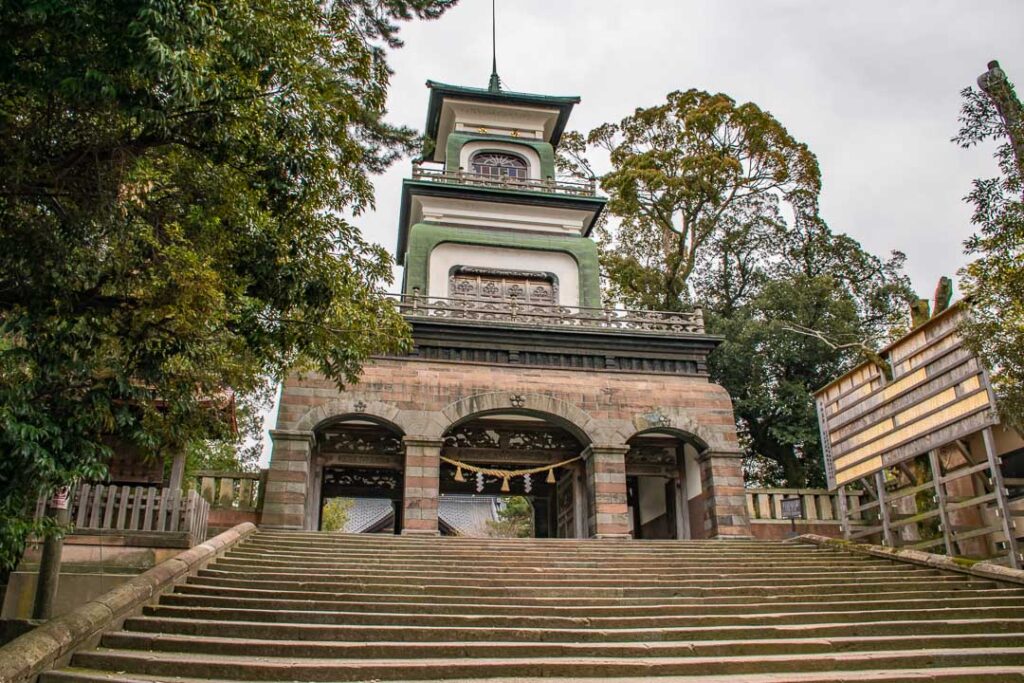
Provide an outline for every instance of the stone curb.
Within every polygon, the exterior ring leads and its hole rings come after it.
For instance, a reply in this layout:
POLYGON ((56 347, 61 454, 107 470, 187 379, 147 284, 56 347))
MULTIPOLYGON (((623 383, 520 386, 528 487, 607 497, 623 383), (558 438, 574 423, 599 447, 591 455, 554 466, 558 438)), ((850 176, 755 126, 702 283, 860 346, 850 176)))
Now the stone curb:
POLYGON ((911 549, 901 549, 855 542, 812 534, 805 534, 786 541, 804 543, 854 552, 937 569, 955 572, 981 578, 1020 585, 1024 585, 1024 571, 1010 568, 988 561, 975 562, 911 549))
POLYGON ((34 680, 40 673, 60 663, 77 649, 89 645, 104 632, 116 626, 186 576, 199 570, 234 545, 257 530, 254 524, 246 522, 157 565, 145 572, 69 613, 51 620, 14 640, 0 648, 0 683, 20 683, 34 680))

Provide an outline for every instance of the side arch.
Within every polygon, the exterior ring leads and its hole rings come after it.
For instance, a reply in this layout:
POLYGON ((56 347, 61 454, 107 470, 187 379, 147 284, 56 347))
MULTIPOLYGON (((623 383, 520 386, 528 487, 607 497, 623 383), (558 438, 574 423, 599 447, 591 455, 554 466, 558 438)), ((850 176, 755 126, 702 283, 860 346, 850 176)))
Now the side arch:
POLYGON ((328 422, 344 418, 357 418, 378 421, 404 434, 408 433, 407 425, 403 424, 401 412, 397 407, 391 404, 379 401, 363 401, 357 396, 349 396, 342 398, 334 399, 311 408, 297 421, 295 429, 302 431, 312 431, 328 422))

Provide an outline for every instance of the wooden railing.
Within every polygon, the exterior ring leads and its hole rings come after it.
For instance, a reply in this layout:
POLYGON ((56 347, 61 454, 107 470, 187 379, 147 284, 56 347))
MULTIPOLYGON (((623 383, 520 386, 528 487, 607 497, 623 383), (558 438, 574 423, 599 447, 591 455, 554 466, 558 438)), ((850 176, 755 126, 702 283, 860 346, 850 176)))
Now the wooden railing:
POLYGON ((255 472, 231 472, 209 470, 196 472, 195 483, 203 499, 214 508, 221 509, 228 508, 243 511, 257 511, 261 509, 267 471, 255 472))
POLYGON ((408 295, 395 295, 400 312, 406 316, 480 321, 509 322, 539 326, 585 328, 645 334, 682 335, 705 333, 702 311, 698 308, 683 312, 646 311, 611 308, 595 308, 553 305, 522 302, 515 299, 499 300, 464 298, 447 298, 427 297, 415 293, 408 295))
POLYGON ((413 164, 412 180, 425 181, 444 184, 476 186, 496 189, 523 190, 572 196, 593 197, 597 196, 596 181, 592 179, 587 181, 569 181, 550 179, 534 179, 513 177, 505 175, 484 174, 462 170, 450 171, 443 168, 435 168, 419 164, 413 164))
MULTIPOLYGON (((798 497, 802 500, 803 516, 797 521, 839 525, 841 517, 838 505, 837 495, 825 489, 812 489, 755 488, 746 490, 747 509, 751 523, 790 523, 790 520, 783 518, 782 507, 782 499, 798 497)), ((860 522, 860 493, 855 493, 847 496, 852 523, 860 522)))
MULTIPOLYGON (((165 488, 95 483, 83 483, 76 487, 69 504, 69 517, 75 532, 84 534, 115 531, 128 532, 168 532, 183 533, 191 538, 190 545, 205 540, 209 505, 194 490, 185 494, 165 488)), ((37 515, 42 515, 46 501, 44 496, 37 504, 37 515)))

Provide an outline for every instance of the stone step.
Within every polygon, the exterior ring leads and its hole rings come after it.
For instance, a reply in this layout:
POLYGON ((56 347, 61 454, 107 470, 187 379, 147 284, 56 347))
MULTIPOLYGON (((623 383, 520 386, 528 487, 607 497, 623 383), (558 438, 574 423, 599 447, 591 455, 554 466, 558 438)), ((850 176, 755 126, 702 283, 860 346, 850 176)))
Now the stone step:
MULTIPOLYGON (((887 590, 924 590, 940 588, 945 590, 995 588, 995 582, 964 578, 959 576, 937 576, 926 582, 908 582, 840 581, 808 583, 804 582, 740 583, 721 581, 705 581, 695 585, 622 587, 618 586, 588 587, 512 586, 474 587, 472 593, 481 597, 693 597, 720 595, 758 595, 793 594, 823 595, 838 589, 848 593, 874 593, 887 590)), ((467 594, 464 586, 447 586, 408 582, 402 584, 342 582, 327 576, 312 580, 298 575, 289 581, 202 573, 188 582, 202 585, 287 591, 292 590, 357 593, 415 593, 438 596, 467 594)))
MULTIPOLYGON (((918 683, 1024 683, 1024 667, 1006 666, 978 666, 980 667, 910 668, 897 671, 882 671, 874 670, 768 674, 745 674, 741 683, 903 683, 907 681, 918 683)), ((68 668, 45 674, 40 680, 44 683, 134 683, 140 681, 160 683, 198 683, 209 680, 176 676, 158 676, 138 673, 130 675, 78 668, 68 668)), ((734 675, 710 676, 699 674, 695 676, 660 676, 656 678, 644 678, 659 683, 739 683, 734 675)), ((544 677, 548 683, 636 683, 636 677, 544 677)), ((444 678, 450 683, 530 683, 537 678, 508 677, 498 676, 484 679, 444 678)), ((224 683, 238 683, 225 679, 217 679, 224 683)), ((411 683, 407 678, 404 683, 411 683)))
POLYGON ((826 558, 835 556, 835 551, 826 549, 810 551, 806 554, 789 550, 782 551, 778 550, 764 551, 731 547, 696 549, 625 549, 615 552, 588 550, 562 552, 555 550, 532 549, 518 550, 498 548, 433 548, 429 546, 401 548, 377 548, 336 544, 318 545, 303 543, 266 545, 247 541, 240 549, 251 550, 264 550, 289 553, 315 552, 327 555, 336 555, 414 558, 428 556, 449 558, 468 557, 489 557, 528 558, 595 561, 606 559, 623 559, 668 558, 684 560, 688 558, 718 558, 736 560, 748 560, 753 557, 777 560, 796 559, 812 557, 826 558))
POLYGON ((322 642, 214 637, 201 638, 126 631, 105 634, 100 645, 108 649, 210 654, 236 656, 258 653, 260 657, 376 659, 459 658, 590 657, 689 657, 800 654, 894 650, 1024 647, 1024 632, 976 634, 814 638, 784 638, 687 642, 639 641, 616 643, 544 643, 463 641, 459 642, 322 642))
POLYGON ((922 569, 913 565, 891 563, 883 561, 870 564, 783 564, 779 563, 769 564, 761 563, 742 566, 732 566, 709 562, 680 564, 668 563, 603 566, 599 563, 589 566, 561 566, 541 562, 512 564, 487 562, 478 562, 468 566, 453 562, 424 562, 420 563, 400 562, 391 563, 344 561, 289 560, 261 557, 257 555, 241 557, 234 554, 216 561, 219 568, 268 568, 315 571, 367 571, 372 567, 373 571, 402 572, 413 571, 440 575, 470 573, 526 573, 555 576, 561 574, 605 576, 626 573, 643 573, 667 575, 726 572, 738 574, 813 573, 858 573, 868 571, 881 571, 911 573, 922 569))
POLYGON ((343 569, 276 567, 264 567, 254 564, 240 565, 218 561, 215 566, 201 571, 202 576, 233 576, 281 579, 287 580, 302 577, 313 581, 326 576, 328 581, 391 583, 428 583, 432 585, 481 586, 503 585, 508 586, 526 585, 567 586, 665 586, 693 585, 700 582, 721 581, 752 583, 778 583, 783 582, 818 583, 829 581, 860 581, 925 580, 929 578, 946 576, 937 570, 863 569, 822 572, 818 571, 736 572, 719 569, 695 569, 686 572, 664 573, 659 571, 606 573, 582 572, 497 572, 477 571, 470 567, 457 571, 439 572, 427 570, 343 569))
MULTIPOLYGON (((750 602, 729 604, 709 603, 694 605, 653 605, 642 608, 645 615, 672 616, 727 614, 749 614, 769 612, 860 611, 868 604, 871 609, 906 610, 932 607, 937 603, 932 597, 900 600, 838 601, 828 596, 818 600, 750 602)), ((295 599, 285 594, 272 598, 196 595, 172 593, 161 598, 162 605, 296 611, 334 611, 372 613, 382 610, 381 603, 373 600, 359 601, 345 601, 330 599, 295 599)), ((441 614, 490 615, 513 617, 524 612, 523 606, 491 602, 472 604, 451 604, 423 602, 387 603, 388 613, 443 615, 441 614)), ((529 614, 536 616, 592 617, 634 615, 638 612, 636 606, 549 606, 528 608, 529 614)), ((1024 597, 974 596, 944 599, 942 605, 947 608, 962 607, 1016 607, 1024 609, 1024 597)))
POLYGON ((417 537, 369 536, 363 539, 316 532, 304 538, 270 538, 260 534, 245 541, 246 547, 299 548, 355 548, 393 552, 434 550, 438 552, 499 552, 515 554, 546 553, 568 556, 575 554, 587 554, 608 556, 632 553, 703 553, 721 551, 728 553, 791 554, 818 553, 825 554, 838 552, 829 548, 808 548, 799 544, 785 544, 774 541, 646 541, 594 539, 579 541, 568 539, 475 539, 451 537, 417 537))
POLYGON ((869 622, 834 622, 787 624, 636 628, 603 629, 599 628, 537 628, 520 625, 511 627, 467 628, 451 626, 384 625, 378 626, 343 624, 276 623, 256 621, 139 616, 126 619, 125 629, 137 632, 173 634, 186 636, 246 638, 278 640, 378 642, 382 641, 427 642, 475 641, 494 642, 582 642, 689 641, 787 638, 814 638, 980 634, 1004 633, 1009 634, 1024 631, 1024 615, 1018 611, 1018 618, 971 618, 940 621, 884 620, 869 622))
MULTIPOLYGON (((476 595, 458 595, 434 596, 419 594, 390 593, 384 594, 350 593, 331 591, 326 595, 324 591, 298 590, 283 591, 203 585, 190 582, 177 586, 172 594, 264 599, 269 598, 316 601, 330 600, 378 606, 384 603, 430 604, 456 607, 472 607, 483 604, 522 608, 553 607, 618 607, 631 609, 716 604, 729 605, 750 603, 752 599, 750 595, 716 595, 708 597, 627 597, 581 598, 557 597, 510 598, 484 603, 476 595)), ((850 600, 863 604, 894 600, 912 600, 941 601, 949 599, 1010 598, 1024 599, 1024 588, 993 588, 981 590, 927 588, 919 590, 884 590, 868 593, 831 592, 826 596, 809 596, 805 593, 788 594, 778 593, 759 595, 753 599, 774 602, 815 603, 823 599, 834 601, 850 600)))
POLYGON ((754 539, 697 539, 687 540, 665 539, 635 539, 511 538, 452 536, 424 536, 393 534, 371 534, 261 529, 251 540, 258 541, 284 542, 289 540, 318 543, 343 543, 393 547, 409 545, 454 546, 474 547, 481 546, 495 546, 519 548, 544 547, 563 549, 596 547, 602 549, 643 546, 652 548, 681 546, 688 547, 722 546, 726 545, 766 549, 779 549, 781 544, 777 541, 754 539))
MULTIPOLYGON (((913 566, 867 556, 859 561, 844 561, 840 558, 763 559, 759 560, 748 557, 742 563, 721 561, 712 558, 696 559, 677 559, 651 558, 632 561, 623 558, 602 560, 583 561, 519 558, 506 558, 493 556, 476 557, 475 565, 497 568, 538 567, 555 570, 599 569, 608 570, 656 567, 661 568, 714 566, 739 570, 754 568, 833 568, 888 567, 913 568, 913 566)), ((344 553, 312 553, 300 555, 277 553, 266 553, 241 550, 230 552, 222 559, 234 561, 265 562, 275 564, 292 564, 306 566, 377 566, 400 567, 411 566, 448 568, 459 565, 457 560, 451 560, 436 556, 424 556, 413 561, 372 556, 351 557, 344 553)))
POLYGON ((859 670, 884 670, 909 667, 1020 666, 1024 663, 1024 647, 992 647, 967 649, 884 650, 865 652, 795 655, 714 656, 622 658, 612 657, 531 657, 519 659, 493 658, 437 658, 408 660, 386 659, 328 659, 149 652, 98 649, 74 655, 73 666, 122 672, 222 679, 303 681, 416 680, 458 677, 527 676, 537 678, 551 676, 622 676, 645 677, 663 675, 737 675, 774 672, 822 672, 840 669, 859 670))
POLYGON ((436 626, 447 626, 463 628, 597 628, 613 629, 632 628, 673 628, 707 626, 803 624, 836 622, 859 623, 877 621, 918 621, 977 618, 1012 618, 1023 613, 1020 606, 976 607, 936 607, 911 610, 885 609, 804 612, 788 611, 781 604, 776 612, 666 616, 652 615, 604 617, 575 617, 518 615, 411 614, 382 611, 371 613, 344 611, 267 610, 218 607, 189 607, 160 604, 144 607, 143 614, 151 616, 190 619, 254 621, 298 624, 436 626))
POLYGON ((506 680, 569 679, 751 682, 928 680, 935 681, 1024 680, 1024 588, 836 550, 760 541, 635 542, 631 541, 476 539, 344 535, 263 531, 124 622, 123 630, 103 635, 100 648, 76 654, 68 668, 44 675, 42 683, 155 681, 297 681, 506 680))

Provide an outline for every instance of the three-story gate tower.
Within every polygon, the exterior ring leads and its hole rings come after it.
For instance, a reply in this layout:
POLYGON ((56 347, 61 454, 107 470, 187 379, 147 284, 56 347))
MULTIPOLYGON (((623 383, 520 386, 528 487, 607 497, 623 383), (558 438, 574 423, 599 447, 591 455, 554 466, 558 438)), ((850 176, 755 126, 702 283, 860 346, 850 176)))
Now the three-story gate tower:
POLYGON ((323 501, 336 495, 390 500, 390 517, 377 527, 407 534, 439 534, 438 503, 446 494, 526 494, 533 504, 536 536, 561 537, 703 538, 749 536, 740 457, 730 397, 708 378, 706 358, 720 340, 705 334, 700 310, 667 313, 616 309, 601 300, 597 247, 589 236, 605 204, 593 182, 567 182, 555 177, 555 151, 577 97, 556 97, 502 91, 495 80, 487 90, 428 82, 427 148, 403 187, 396 254, 405 276, 396 304, 410 324, 415 348, 407 355, 374 357, 359 383, 342 392, 322 376, 292 376, 284 383, 264 501, 263 524, 271 528, 318 529, 323 501))

